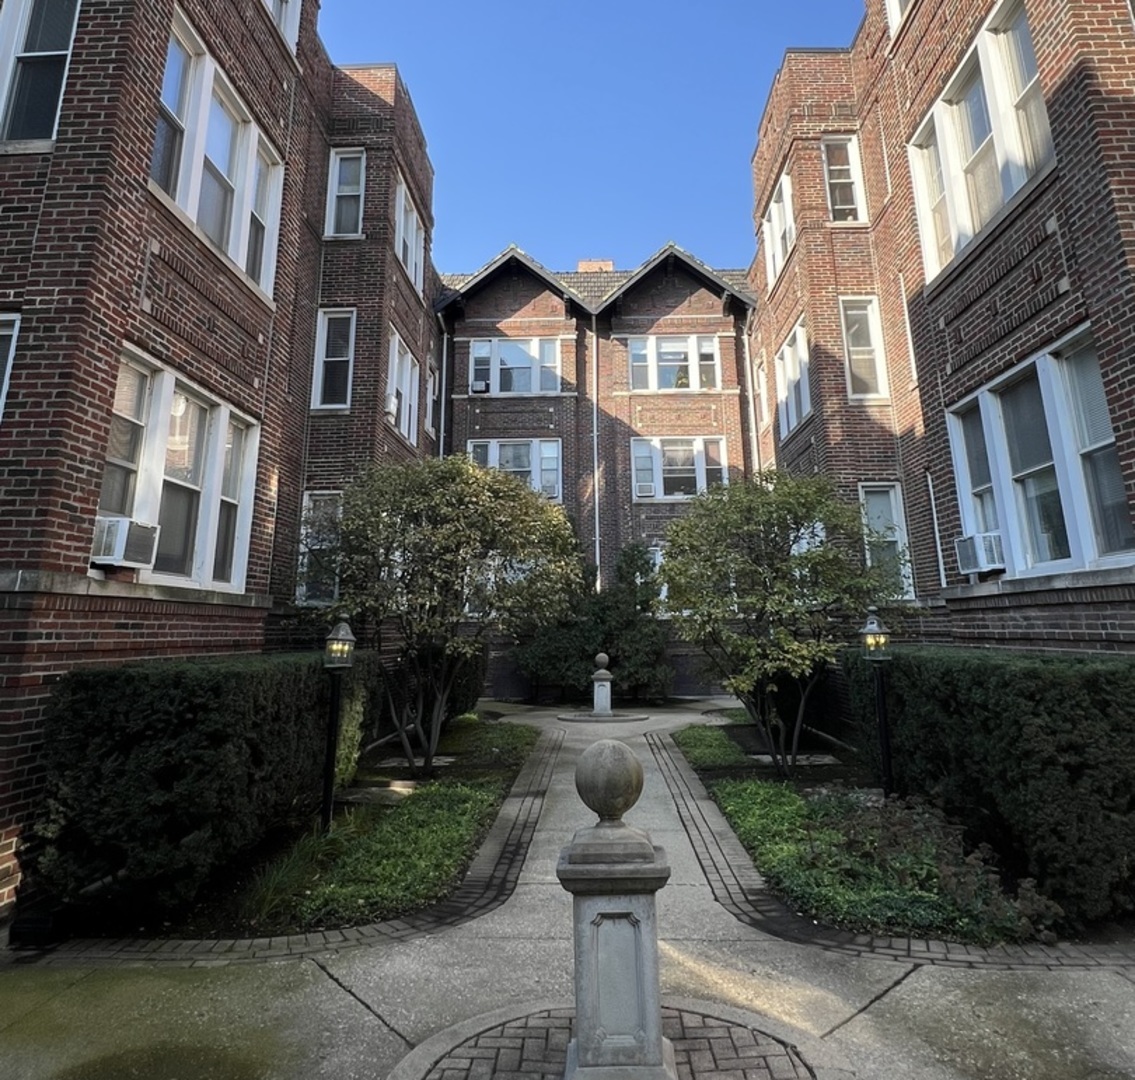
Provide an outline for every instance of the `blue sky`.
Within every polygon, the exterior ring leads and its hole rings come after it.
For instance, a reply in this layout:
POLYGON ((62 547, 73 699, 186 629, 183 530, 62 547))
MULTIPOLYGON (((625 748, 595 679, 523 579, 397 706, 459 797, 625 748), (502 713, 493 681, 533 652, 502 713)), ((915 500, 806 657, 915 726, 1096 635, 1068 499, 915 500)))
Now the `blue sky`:
POLYGON ((372 0, 322 0, 320 33, 335 63, 396 62, 411 93, 427 139, 435 173, 433 258, 441 272, 472 272, 512 242, 553 270, 572 270, 580 258, 612 258, 618 268, 633 268, 671 239, 718 269, 746 267, 754 252, 749 164, 766 95, 787 46, 848 46, 863 15, 863 0, 686 0, 577 0, 567 3, 527 0, 375 4, 372 0))

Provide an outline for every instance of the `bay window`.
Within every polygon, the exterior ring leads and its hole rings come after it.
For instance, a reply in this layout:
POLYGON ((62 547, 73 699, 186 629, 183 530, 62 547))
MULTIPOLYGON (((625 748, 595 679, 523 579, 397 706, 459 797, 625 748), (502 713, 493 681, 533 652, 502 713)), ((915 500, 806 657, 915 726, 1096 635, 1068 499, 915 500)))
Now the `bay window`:
POLYGON ((416 446, 418 442, 418 402, 420 375, 419 365, 395 329, 391 326, 387 400, 387 416, 390 422, 411 445, 416 446))
POLYGON ((810 353, 804 321, 800 320, 795 326, 776 355, 775 360, 779 423, 781 437, 786 437, 811 413, 810 381, 809 377, 810 353))

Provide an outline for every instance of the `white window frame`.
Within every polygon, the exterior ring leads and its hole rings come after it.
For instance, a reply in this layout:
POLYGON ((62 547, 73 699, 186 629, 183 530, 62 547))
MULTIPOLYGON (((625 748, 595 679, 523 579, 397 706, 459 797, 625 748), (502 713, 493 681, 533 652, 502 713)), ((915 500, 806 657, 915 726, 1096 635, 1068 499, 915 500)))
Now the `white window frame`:
POLYGON ((782 271, 795 245, 796 233, 793 210, 791 175, 783 171, 776 184, 762 220, 762 235, 765 254, 768 285, 770 291, 782 271))
MULTIPOLYGON (((915 598, 902 488, 899 482, 861 482, 858 486, 860 504, 865 531, 871 529, 867 506, 867 493, 885 492, 890 496, 891 522, 887 530, 881 532, 882 540, 894 542, 900 571, 901 599, 911 599, 915 598)), ((872 565, 871 543, 868 536, 865 548, 867 564, 872 565)))
POLYGON ((720 483, 728 485, 727 439, 723 436, 695 436, 673 435, 631 438, 631 469, 633 498, 635 502, 680 502, 693 498, 707 490, 710 482, 707 478, 706 444, 717 443, 719 458, 720 483), (664 478, 663 455, 665 444, 674 442, 693 443, 696 492, 691 494, 679 493, 668 495, 664 494, 664 478), (639 494, 641 484, 647 483, 640 475, 640 463, 646 460, 648 453, 651 461, 651 478, 654 494, 650 496, 639 494))
POLYGON ((626 343, 628 358, 628 384, 632 393, 684 393, 695 391, 721 392, 722 377, 719 336, 715 334, 660 334, 654 335, 628 337, 626 343), (684 339, 686 344, 688 385, 663 387, 659 385, 659 358, 662 342, 684 339), (702 386, 700 342, 711 341, 714 359, 712 385, 702 386), (644 387, 634 387, 635 369, 645 369, 648 385, 644 387), (635 364, 635 356, 646 356, 645 364, 635 364))
POLYGON ((827 202, 829 219, 833 225, 858 225, 867 223, 868 219, 864 190, 862 167, 859 152, 857 135, 852 134, 837 136, 833 135, 822 138, 821 143, 825 181, 825 191, 827 202), (849 164, 849 177, 836 183, 851 183, 854 204, 855 217, 848 219, 839 219, 835 217, 836 209, 832 197, 832 187, 833 183, 828 155, 828 148, 837 145, 847 145, 849 164))
POLYGON ((357 311, 353 308, 323 308, 318 311, 315 358, 314 356, 311 409, 321 411, 329 410, 340 411, 350 408, 353 389, 353 367, 357 322, 357 311), (345 359, 347 364, 346 400, 342 402, 326 402, 322 400, 324 395, 325 367, 327 361, 341 362, 345 359), (347 358, 326 356, 328 344, 328 327, 330 319, 348 317, 350 321, 348 352, 347 358))
POLYGON ((1026 113, 1023 103, 1030 96, 1034 106, 1040 91, 1037 74, 1018 95, 1013 85, 1010 29, 1024 13, 1023 0, 1003 0, 990 16, 946 89, 925 118, 908 147, 926 276, 930 280, 951 263, 971 242, 999 218, 1006 204, 1035 176, 1044 171, 1053 159, 1052 137, 1042 99, 1038 148, 1022 133, 1025 122, 1039 119, 1026 113), (961 136, 960 95, 976 78, 981 83, 990 132, 969 158, 961 136), (981 210, 975 204, 966 178, 977 170, 977 157, 990 154, 999 179, 998 204, 981 210), (941 172, 941 195, 929 147, 934 144, 941 172))
POLYGON ((783 439, 796 429, 812 412, 810 380, 810 348, 804 319, 800 318, 775 355, 775 367, 780 434, 783 439))
POLYGON ((496 396, 538 396, 556 395, 562 393, 562 342, 560 337, 545 336, 529 338, 499 337, 471 339, 469 343, 469 392, 481 394, 480 390, 474 391, 474 384, 488 383, 487 395, 496 396), (504 342, 522 345, 531 358, 530 371, 530 389, 526 391, 502 391, 500 387, 502 364, 502 346, 504 342), (555 369, 542 363, 542 348, 547 343, 555 344, 555 369), (555 389, 541 389, 541 374, 547 370, 555 370, 555 389))
POLYGON ((1071 396, 1060 359, 1078 354, 1081 348, 1092 343, 1082 328, 1063 338, 1045 350, 1029 358, 952 406, 946 417, 957 490, 962 533, 967 536, 985 531, 979 518, 962 427, 962 414, 977 405, 987 453, 991 483, 981 489, 992 491, 992 503, 1002 541, 1007 577, 1023 578, 1089 569, 1104 569, 1135 565, 1135 549, 1105 553, 1100 551, 1077 432, 1071 396), (1040 391, 1069 552, 1068 557, 1039 561, 1031 555, 1026 517, 1012 468, 1000 394, 1018 381, 1035 375, 1040 391))
POLYGON ((3 420, 4 410, 13 367, 20 320, 18 315, 0 314, 0 424, 3 420), (4 343, 5 337, 9 338, 5 348, 4 343))
POLYGON ((189 60, 183 117, 177 117, 182 127, 182 139, 171 193, 151 173, 150 190, 179 209, 187 218, 194 232, 225 257, 229 264, 264 293, 271 296, 276 268, 283 181, 283 158, 252 119, 252 115, 181 10, 175 8, 171 34, 188 54, 189 60), (232 201, 224 243, 218 243, 199 223, 210 111, 214 96, 234 119, 236 128, 233 150, 232 201), (249 243, 253 213, 263 224, 259 279, 247 273, 250 262, 249 243), (268 166, 262 207, 258 208, 256 184, 258 157, 268 166))
POLYGON ((467 453, 470 459, 486 467, 496 469, 500 468, 500 450, 503 445, 528 445, 530 454, 529 483, 534 491, 543 495, 551 501, 558 502, 562 501, 563 483, 563 466, 562 439, 472 439, 467 442, 467 453), (556 453, 556 478, 554 491, 549 491, 543 481, 544 450, 554 446, 556 453), (483 456, 484 460, 477 462, 477 458, 483 456), (483 455, 478 452, 484 448, 483 455))
POLYGON ((395 205, 395 250, 399 261, 403 266, 417 291, 422 293, 424 278, 425 229, 422 218, 402 176, 399 172, 396 178, 395 205))
POLYGON ((431 363, 427 371, 424 430, 432 437, 435 435, 437 422, 436 414, 438 406, 437 398, 439 382, 438 369, 431 363))
POLYGON ((270 15, 272 21, 284 39, 290 51, 295 52, 298 37, 301 9, 301 0, 263 0, 270 15))
POLYGON ((296 602, 305 606, 320 607, 332 605, 338 600, 340 583, 337 575, 333 583, 331 596, 313 598, 307 595, 308 542, 311 518, 315 510, 315 504, 321 500, 334 505, 334 517, 341 516, 343 495, 341 491, 328 489, 304 491, 302 498, 302 510, 299 553, 296 583, 296 602))
POLYGON ((420 380, 420 364, 392 324, 390 330, 389 362, 387 385, 387 421, 413 446, 417 446, 419 439, 418 413, 420 380))
MULTIPOLYGON (((66 90, 75 34, 82 6, 81 0, 77 3, 64 65, 54 120, 50 134, 14 139, 7 135, 11 119, 10 115, 19 67, 19 58, 23 54, 29 21, 37 0, 6 0, 0 8, 0 140, 0 147, 5 141, 14 143, 49 141, 56 139, 62 100, 66 90)), ((60 55, 59 51, 48 53, 27 55, 60 55)), ((49 4, 54 0, 41 0, 49 4)))
POLYGON ((887 17, 892 37, 896 34, 911 8, 916 4, 917 0, 885 0, 887 17))
POLYGON ((878 298, 872 295, 840 296, 839 303, 845 363, 845 377, 849 400, 858 401, 885 400, 889 398, 889 384, 878 298), (868 392, 855 392, 853 385, 851 356, 852 350, 847 327, 847 307, 853 305, 866 305, 871 338, 877 390, 868 392))
POLYGON ((364 148, 353 147, 331 149, 329 164, 324 234, 326 238, 359 237, 363 235, 363 219, 365 200, 366 176, 366 153, 364 148), (357 197, 358 199, 357 228, 346 232, 336 231, 337 210, 338 202, 341 197, 357 197), (359 158, 360 168, 359 188, 357 192, 344 192, 339 185, 339 165, 342 160, 352 158, 359 158))
POLYGON ((768 426, 771 418, 768 401, 767 364, 762 360, 756 368, 756 389, 758 426, 761 431, 768 426))
POLYGON ((170 419, 176 395, 182 395, 189 404, 202 407, 208 412, 202 447, 202 475, 198 485, 199 497, 191 568, 187 574, 141 569, 137 579, 140 583, 209 589, 237 594, 244 591, 251 538, 260 431, 259 425, 250 417, 133 349, 121 357, 121 363, 142 373, 147 379, 144 408, 139 422, 143 430, 131 504, 128 514, 108 513, 143 522, 161 524, 162 493, 165 482, 170 419), (215 580, 213 574, 221 505, 224 496, 225 442, 230 421, 243 430, 239 488, 234 499, 237 507, 230 581, 215 580))

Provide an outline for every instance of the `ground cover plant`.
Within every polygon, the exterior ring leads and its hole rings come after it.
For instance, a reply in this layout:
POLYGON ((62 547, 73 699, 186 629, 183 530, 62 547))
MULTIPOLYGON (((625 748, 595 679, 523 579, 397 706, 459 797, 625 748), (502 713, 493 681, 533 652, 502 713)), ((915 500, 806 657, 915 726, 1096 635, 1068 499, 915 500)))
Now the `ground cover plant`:
POLYGON ((885 801, 862 790, 800 790, 781 779, 758 779, 750 761, 749 776, 739 776, 736 746, 725 728, 693 727, 676 734, 675 740, 696 769, 710 771, 706 786, 771 888, 797 912, 827 924, 862 932, 940 938, 977 944, 1048 937, 1061 909, 1038 895, 1030 882, 1022 882, 1015 898, 1006 894, 988 849, 966 850, 961 829, 930 804, 914 799, 885 801), (732 766, 728 778, 711 778, 723 766, 732 766))

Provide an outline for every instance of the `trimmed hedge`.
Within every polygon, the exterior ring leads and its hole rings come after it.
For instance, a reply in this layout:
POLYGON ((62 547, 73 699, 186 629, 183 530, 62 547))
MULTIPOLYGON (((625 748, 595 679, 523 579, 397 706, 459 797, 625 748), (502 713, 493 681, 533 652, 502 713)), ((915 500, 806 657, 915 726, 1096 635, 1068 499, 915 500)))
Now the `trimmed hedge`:
MULTIPOLYGON (((44 728, 48 812, 35 830, 41 842, 30 866, 33 879, 57 897, 73 899, 92 884, 102 882, 102 895, 125 905, 136 901, 170 910, 191 900, 211 873, 263 839, 271 829, 312 812, 320 800, 330 682, 318 653, 170 662, 76 670, 57 684, 44 728)), ((341 780, 353 775, 364 714, 381 706, 379 665, 374 655, 360 654, 343 687, 343 727, 337 771, 341 780)))
MULTIPOLYGON (((896 786, 900 792, 922 794, 940 801, 948 813, 962 821, 974 840, 989 842, 1011 874, 1035 879, 1039 892, 1058 903, 1073 924, 1135 910, 1135 660, 1057 657, 982 650, 920 648, 899 651, 887 669, 887 694, 896 786)), ((877 760, 873 687, 866 661, 848 651, 844 665, 864 749, 877 760)))

